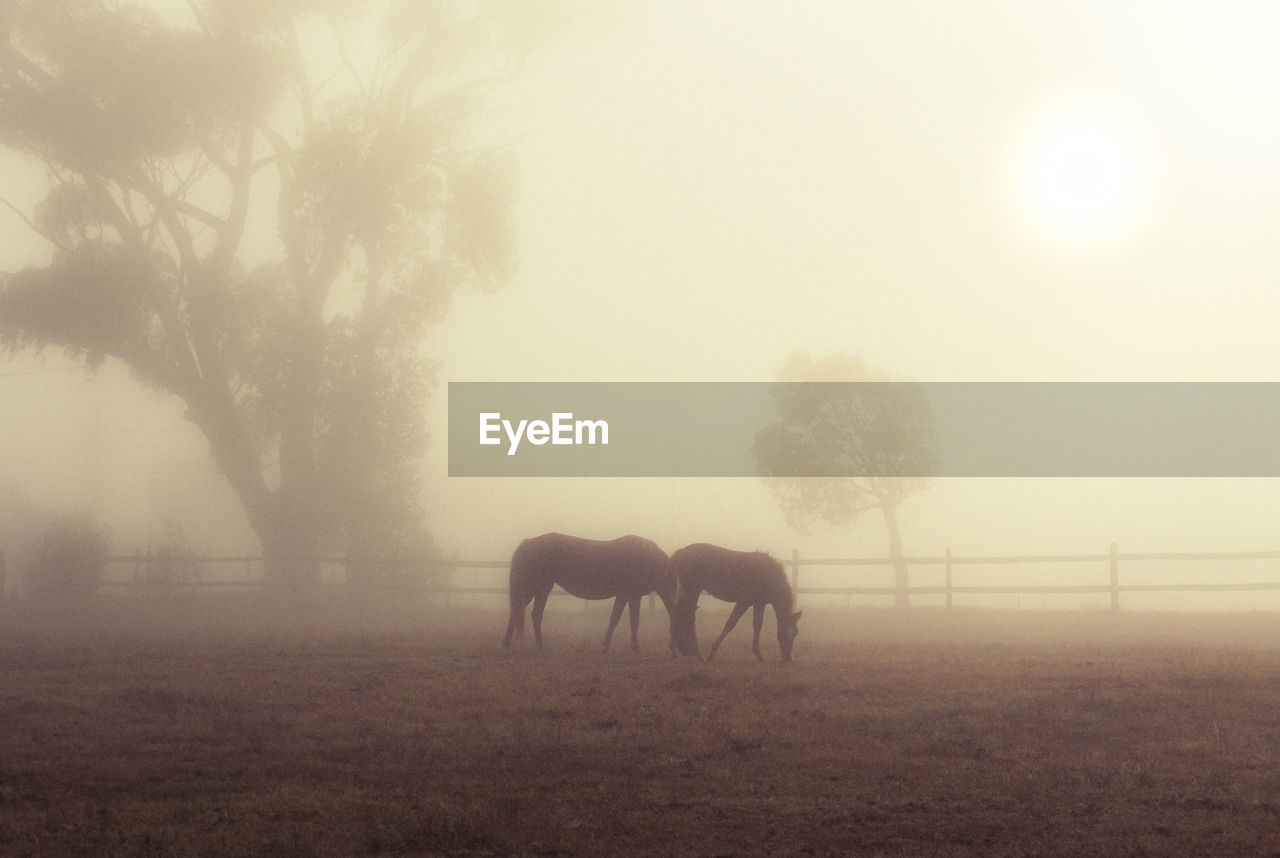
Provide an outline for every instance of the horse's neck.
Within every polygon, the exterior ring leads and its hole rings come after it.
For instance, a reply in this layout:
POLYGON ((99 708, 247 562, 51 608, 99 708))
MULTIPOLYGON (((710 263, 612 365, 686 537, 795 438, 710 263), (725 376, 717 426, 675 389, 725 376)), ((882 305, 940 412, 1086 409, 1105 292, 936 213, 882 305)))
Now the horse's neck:
POLYGON ((782 616, 790 615, 794 610, 794 596, 785 578, 779 578, 775 584, 770 588, 769 596, 767 601, 772 605, 776 614, 782 616))

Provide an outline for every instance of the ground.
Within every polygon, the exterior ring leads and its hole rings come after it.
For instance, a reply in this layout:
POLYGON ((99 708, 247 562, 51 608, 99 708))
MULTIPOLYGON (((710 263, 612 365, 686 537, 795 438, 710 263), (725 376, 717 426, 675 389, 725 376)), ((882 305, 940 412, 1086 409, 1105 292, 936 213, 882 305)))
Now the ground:
MULTIPOLYGON (((305 612, 230 595, 42 607, 9 603, 0 615, 0 855, 342 855, 1280 855, 1280 618, 1270 614, 1203 615, 806 609, 792 665, 779 663, 771 613, 762 640, 765 664, 751 657, 749 622, 733 631, 714 663, 668 659, 662 607, 642 612, 641 654, 630 653, 620 632, 609 656, 598 651, 608 611, 563 599, 546 614, 546 652, 501 652, 505 617, 496 611, 402 603, 388 609, 321 603, 305 612)), ((704 652, 724 617, 713 607, 699 613, 704 652)))

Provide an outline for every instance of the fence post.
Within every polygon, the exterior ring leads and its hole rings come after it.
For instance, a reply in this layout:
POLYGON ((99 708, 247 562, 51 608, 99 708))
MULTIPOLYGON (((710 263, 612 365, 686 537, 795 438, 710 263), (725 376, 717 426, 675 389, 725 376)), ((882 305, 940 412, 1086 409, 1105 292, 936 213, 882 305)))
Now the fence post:
POLYGON ((799 552, 798 548, 793 548, 791 566, 791 582, 793 594, 798 592, 799 566, 799 552))
POLYGON ((0 604, 4 603, 6 596, 6 584, 7 586, 5 555, 4 551, 0 549, 0 604))
POLYGON ((1120 606, 1119 601, 1120 592, 1119 587, 1118 564, 1117 544, 1114 541, 1110 543, 1110 576, 1111 598, 1111 607, 1112 611, 1118 611, 1120 606))
POLYGON ((952 587, 952 565, 951 561, 952 555, 951 549, 948 545, 945 550, 945 586, 946 590, 945 597, 947 610, 949 611, 953 608, 952 587))

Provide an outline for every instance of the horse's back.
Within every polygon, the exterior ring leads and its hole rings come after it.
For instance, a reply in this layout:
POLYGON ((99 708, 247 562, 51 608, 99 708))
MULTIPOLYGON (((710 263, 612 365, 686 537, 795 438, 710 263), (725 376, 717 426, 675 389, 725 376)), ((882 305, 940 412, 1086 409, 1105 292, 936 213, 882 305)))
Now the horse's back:
POLYGON ((663 587, 667 574, 667 555, 652 541, 633 534, 610 540, 594 540, 557 533, 548 533, 522 541, 513 556, 510 575, 511 589, 542 588, 557 584, 573 595, 586 599, 601 599, 624 595, 643 595, 663 587))
POLYGON ((670 565, 680 591, 705 592, 724 601, 758 604, 774 601, 781 588, 789 588, 781 563, 767 553, 738 551, 706 543, 696 543, 680 549, 671 555, 670 565))

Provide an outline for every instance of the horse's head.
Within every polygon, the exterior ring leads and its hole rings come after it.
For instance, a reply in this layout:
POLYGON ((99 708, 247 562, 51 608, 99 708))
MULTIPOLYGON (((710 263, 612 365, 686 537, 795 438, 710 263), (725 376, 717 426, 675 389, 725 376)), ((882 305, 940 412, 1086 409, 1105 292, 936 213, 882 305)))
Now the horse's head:
POLYGON ((795 639, 798 634, 798 622, 803 612, 788 613, 778 617, 777 634, 782 660, 790 663, 795 639))

